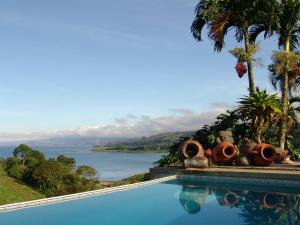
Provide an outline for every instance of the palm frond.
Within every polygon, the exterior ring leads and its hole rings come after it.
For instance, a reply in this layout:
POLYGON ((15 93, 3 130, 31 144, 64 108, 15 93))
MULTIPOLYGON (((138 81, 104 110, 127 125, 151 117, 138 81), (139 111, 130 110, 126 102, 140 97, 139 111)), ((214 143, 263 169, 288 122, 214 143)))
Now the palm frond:
POLYGON ((201 16, 197 15, 194 20, 191 26, 191 31, 194 38, 199 41, 202 41, 202 31, 206 23, 205 18, 204 20, 201 16))

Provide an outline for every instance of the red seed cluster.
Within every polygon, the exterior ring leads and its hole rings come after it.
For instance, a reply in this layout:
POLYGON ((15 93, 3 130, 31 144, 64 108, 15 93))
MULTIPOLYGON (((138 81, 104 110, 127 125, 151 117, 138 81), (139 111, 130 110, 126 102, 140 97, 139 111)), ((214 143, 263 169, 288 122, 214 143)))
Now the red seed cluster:
POLYGON ((247 69, 245 65, 242 63, 238 63, 235 67, 237 73, 240 78, 242 78, 245 73, 247 73, 247 69))
POLYGON ((294 66, 292 73, 296 76, 300 76, 300 65, 298 64, 294 66))

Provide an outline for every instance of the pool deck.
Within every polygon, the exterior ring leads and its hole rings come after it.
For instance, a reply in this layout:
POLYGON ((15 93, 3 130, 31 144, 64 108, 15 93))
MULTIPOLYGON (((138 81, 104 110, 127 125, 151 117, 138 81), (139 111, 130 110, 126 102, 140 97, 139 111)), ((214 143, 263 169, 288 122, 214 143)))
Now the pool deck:
POLYGON ((223 176, 232 177, 250 178, 263 179, 288 180, 293 181, 300 181, 300 164, 296 163, 296 164, 292 166, 288 165, 282 166, 284 165, 280 165, 265 167, 247 167, 225 166, 216 166, 210 167, 206 169, 185 169, 178 167, 150 168, 150 175, 151 179, 154 179, 172 175, 183 175, 214 176, 225 177, 223 176))

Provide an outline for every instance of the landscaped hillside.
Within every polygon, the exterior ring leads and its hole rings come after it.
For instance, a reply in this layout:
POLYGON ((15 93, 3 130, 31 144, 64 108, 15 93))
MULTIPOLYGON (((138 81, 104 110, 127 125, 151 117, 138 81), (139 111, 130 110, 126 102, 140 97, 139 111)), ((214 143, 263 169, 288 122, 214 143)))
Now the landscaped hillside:
POLYGON ((113 142, 106 145, 100 146, 95 146, 95 151, 114 150, 146 150, 144 151, 150 150, 157 151, 168 150, 170 146, 179 141, 181 137, 191 136, 196 132, 192 131, 186 131, 188 132, 184 132, 164 133, 155 135, 148 137, 135 138, 127 140, 128 141, 118 142, 113 142))
POLYGON ((44 195, 39 193, 31 188, 23 184, 18 183, 15 179, 5 176, 0 176, 0 205, 18 202, 27 201, 46 197, 44 195))

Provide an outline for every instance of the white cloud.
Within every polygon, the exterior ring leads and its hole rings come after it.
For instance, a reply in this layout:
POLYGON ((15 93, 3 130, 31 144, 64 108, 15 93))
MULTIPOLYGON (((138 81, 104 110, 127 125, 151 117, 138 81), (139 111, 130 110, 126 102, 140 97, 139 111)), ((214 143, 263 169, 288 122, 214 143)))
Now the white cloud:
POLYGON ((187 131, 200 129, 203 125, 212 123, 217 115, 228 110, 228 105, 221 102, 211 104, 210 110, 202 112, 196 112, 186 109, 174 109, 170 111, 174 112, 170 115, 156 117, 152 117, 145 115, 137 115, 129 114, 121 118, 116 118, 113 123, 109 124, 92 126, 86 127, 82 127, 75 129, 54 131, 52 132, 17 133, 0 133, 0 142, 9 141, 35 140, 62 137, 134 137, 147 136, 165 132, 187 131))

